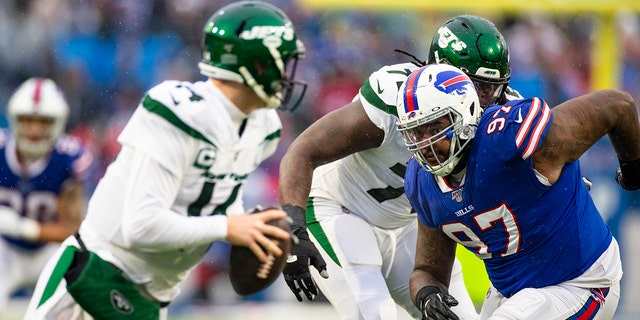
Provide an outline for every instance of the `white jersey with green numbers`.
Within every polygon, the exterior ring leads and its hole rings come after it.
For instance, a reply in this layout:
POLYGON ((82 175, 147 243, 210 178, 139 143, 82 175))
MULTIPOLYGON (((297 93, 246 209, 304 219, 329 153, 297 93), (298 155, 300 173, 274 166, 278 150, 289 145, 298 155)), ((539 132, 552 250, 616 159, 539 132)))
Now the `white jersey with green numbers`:
POLYGON ((242 206, 240 188, 247 179, 249 174, 255 170, 261 162, 273 154, 280 139, 281 123, 275 110, 258 109, 251 113, 241 137, 233 125, 229 115, 222 105, 232 103, 209 81, 192 83, 172 81, 167 81, 150 90, 127 126, 119 137, 119 142, 145 151, 163 166, 177 175, 183 177, 183 184, 172 205, 175 211, 193 216, 244 212, 242 206))
POLYGON ((335 200, 352 213, 381 228, 397 228, 415 220, 415 216, 404 193, 404 175, 407 163, 411 155, 406 148, 402 137, 396 129, 396 96, 400 86, 412 71, 418 68, 414 64, 406 63, 383 67, 369 76, 362 86, 356 99, 360 100, 369 119, 384 132, 384 139, 379 147, 356 153, 315 169, 310 197, 323 197, 335 200))
MULTIPOLYGON (((130 160, 132 152, 142 153, 178 179, 179 187, 176 194, 167 195, 160 199, 152 194, 143 196, 153 203, 161 202, 172 213, 184 216, 199 216, 240 214, 245 212, 242 204, 243 184, 260 163, 274 153, 280 139, 281 123, 276 111, 272 109, 258 109, 249 114, 241 136, 228 111, 231 102, 209 81, 192 83, 173 81, 166 81, 151 89, 143 99, 118 139, 123 148, 97 187, 90 201, 87 216, 80 232, 89 248, 105 259, 124 269, 135 283, 151 283, 157 288, 149 288, 156 296, 169 299, 175 294, 174 286, 183 280, 189 270, 201 261, 210 244, 189 245, 198 241, 186 230, 179 230, 175 240, 177 244, 158 244, 158 248, 134 248, 123 236, 123 221, 134 215, 128 208, 138 205, 127 201, 128 194, 140 179, 149 178, 137 175, 130 160)), ((143 230, 151 237, 162 230, 143 230)))

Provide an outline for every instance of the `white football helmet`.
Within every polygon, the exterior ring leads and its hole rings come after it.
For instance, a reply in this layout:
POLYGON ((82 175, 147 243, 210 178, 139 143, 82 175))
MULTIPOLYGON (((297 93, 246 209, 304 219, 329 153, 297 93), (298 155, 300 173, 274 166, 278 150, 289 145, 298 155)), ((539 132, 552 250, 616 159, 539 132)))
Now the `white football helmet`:
POLYGON ((21 154, 30 159, 37 159, 52 149, 57 139, 64 131, 68 117, 69 111, 69 107, 64 97, 63 93, 53 80, 44 78, 30 78, 20 85, 8 101, 8 118, 11 131, 16 140, 16 147, 21 154), (18 120, 22 116, 36 117, 48 119, 52 119, 52 124, 44 138, 36 141, 25 136, 20 127, 18 120))
POLYGON ((458 164, 466 148, 474 137, 478 122, 482 112, 477 93, 471 80, 466 74, 457 68, 446 64, 426 65, 416 70, 409 76, 401 87, 397 99, 397 111, 398 115, 397 128, 402 134, 406 145, 425 170, 439 176, 445 176, 450 174, 458 164), (445 160, 441 160, 434 145, 444 139, 450 140, 449 154, 445 160))

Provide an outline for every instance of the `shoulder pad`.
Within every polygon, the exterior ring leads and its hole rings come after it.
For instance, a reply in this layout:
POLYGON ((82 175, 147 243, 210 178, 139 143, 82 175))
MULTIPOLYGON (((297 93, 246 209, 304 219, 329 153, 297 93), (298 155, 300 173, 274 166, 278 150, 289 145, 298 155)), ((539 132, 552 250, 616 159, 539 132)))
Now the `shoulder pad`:
POLYGON ((396 99, 398 91, 400 87, 408 77, 410 73, 419 67, 411 63, 405 63, 385 66, 371 74, 363 84, 360 89, 360 94, 363 105, 367 104, 377 108, 387 113, 397 116, 396 105, 396 99))

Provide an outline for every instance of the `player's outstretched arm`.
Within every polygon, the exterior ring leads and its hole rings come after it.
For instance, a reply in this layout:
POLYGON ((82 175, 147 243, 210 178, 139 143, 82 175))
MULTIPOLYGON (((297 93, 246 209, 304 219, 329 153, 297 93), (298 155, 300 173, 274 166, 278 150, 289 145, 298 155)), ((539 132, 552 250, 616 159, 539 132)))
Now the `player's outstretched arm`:
POLYGON ((313 171, 316 167, 339 159, 360 151, 380 146, 383 139, 384 132, 369 120, 359 100, 357 100, 324 116, 309 127, 296 138, 281 161, 279 183, 279 196, 282 207, 292 219, 291 232, 300 240, 292 245, 291 253, 283 272, 286 282, 298 300, 303 301, 302 294, 312 301, 318 293, 309 271, 309 265, 314 266, 324 278, 329 276, 326 270, 326 263, 309 238, 306 228, 306 220, 305 209, 311 186, 313 171))
POLYGON ((13 209, 4 206, 0 206, 0 234, 29 241, 61 242, 77 231, 84 216, 85 208, 85 192, 83 183, 75 180, 70 180, 65 183, 63 190, 57 198, 57 220, 49 222, 40 222, 27 217, 21 216, 13 209))
POLYGON ((603 136, 608 135, 611 141, 621 165, 622 171, 622 186, 628 189, 634 188, 640 188, 640 126, 634 100, 628 93, 617 90, 601 90, 569 100, 551 109, 553 116, 553 121, 543 143, 533 156, 534 168, 548 178, 550 183, 554 183, 558 179, 563 166, 567 163, 577 160, 588 149, 603 136))
POLYGON ((40 240, 47 241, 62 242, 69 236, 76 233, 84 217, 86 210, 86 205, 85 186, 83 182, 79 180, 70 180, 65 183, 62 193, 58 197, 58 221, 49 223, 41 223, 40 240))
POLYGON ((316 167, 336 160, 357 152, 380 146, 384 137, 384 132, 373 124, 366 114, 359 100, 357 100, 327 114, 312 124, 295 139, 281 160, 279 182, 279 198, 281 206, 287 204, 305 208, 310 190, 313 172, 316 167))
POLYGON ((430 228, 419 222, 418 231, 416 253, 416 258, 413 271, 410 278, 410 291, 414 303, 427 319, 459 319, 450 308, 458 304, 454 297, 448 295, 448 288, 451 276, 451 272, 455 258, 456 243, 439 230, 434 228, 430 228))

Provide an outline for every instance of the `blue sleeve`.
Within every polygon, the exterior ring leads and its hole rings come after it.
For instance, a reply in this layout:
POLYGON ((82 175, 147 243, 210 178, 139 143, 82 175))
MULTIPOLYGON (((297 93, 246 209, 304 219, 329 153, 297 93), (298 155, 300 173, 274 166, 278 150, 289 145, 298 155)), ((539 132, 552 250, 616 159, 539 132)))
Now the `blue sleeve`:
POLYGON ((426 204, 426 199, 427 195, 420 188, 419 180, 427 178, 431 176, 422 169, 417 160, 411 158, 408 163, 408 164, 405 176, 405 193, 412 207, 416 211, 420 223, 430 227, 435 227, 430 217, 430 212, 429 208, 426 204))
POLYGON ((494 105, 486 110, 481 119, 479 126, 479 130, 484 139, 492 141, 486 145, 498 145, 502 147, 498 150, 495 150, 495 156, 500 160, 505 161, 517 158, 524 160, 529 159, 541 145, 548 130, 551 125, 553 117, 548 106, 545 101, 539 98, 531 98, 533 99, 517 100, 508 102, 504 105, 494 105))

